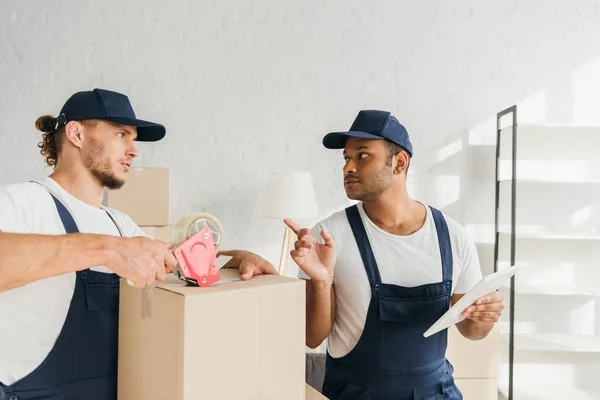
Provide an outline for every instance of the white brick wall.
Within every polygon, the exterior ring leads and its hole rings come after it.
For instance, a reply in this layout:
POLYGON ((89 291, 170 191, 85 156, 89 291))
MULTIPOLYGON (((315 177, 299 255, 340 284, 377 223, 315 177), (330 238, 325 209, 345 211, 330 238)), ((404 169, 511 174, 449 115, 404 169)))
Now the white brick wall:
MULTIPOLYGON (((128 93, 139 116, 164 122, 169 132, 164 142, 141 145, 137 166, 164 166, 172 169, 172 221, 192 212, 205 211, 220 217, 227 232, 225 247, 249 247, 276 261, 283 224, 258 218, 257 208, 266 174, 273 170, 309 169, 313 174, 322 216, 347 205, 341 181, 342 155, 321 148, 321 137, 330 130, 348 128, 359 108, 389 108, 410 131, 416 149, 409 181, 412 195, 444 209, 464 224, 482 226, 474 240, 487 242, 493 222, 494 114, 513 103, 525 104, 532 119, 547 121, 597 122, 600 114, 598 63, 600 28, 599 2, 578 0, 480 1, 360 1, 356 0, 256 1, 126 1, 106 0, 101 2, 0 0, 0 184, 40 177, 47 174, 36 146, 39 136, 32 124, 40 113, 57 113, 64 100, 75 91, 101 87, 128 93)), ((482 259, 489 261, 489 246, 482 245, 482 259)))

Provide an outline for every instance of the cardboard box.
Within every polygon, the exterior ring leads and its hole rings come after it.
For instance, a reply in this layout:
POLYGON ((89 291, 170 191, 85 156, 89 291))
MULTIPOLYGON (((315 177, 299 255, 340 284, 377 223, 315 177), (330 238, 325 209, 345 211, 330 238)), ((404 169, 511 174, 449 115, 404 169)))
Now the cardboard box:
POLYGON ((316 390, 307 384, 305 386, 306 390, 305 391, 305 400, 319 400, 324 399, 326 400, 326 397, 324 396, 316 390))
POLYGON ((168 169, 162 168, 134 168, 129 171, 125 185, 121 189, 115 190, 108 190, 106 193, 106 205, 107 207, 116 209, 128 215, 140 226, 164 226, 169 225, 169 173, 168 169))
POLYGON ((454 367, 454 373, 453 375, 455 379, 465 378, 469 379, 476 378, 494 378, 498 377, 499 360, 500 340, 498 324, 497 323, 487 337, 481 340, 474 341, 464 338, 457 329, 455 325, 448 329, 448 339, 447 358, 454 367))
POLYGON ((496 379, 454 379, 457 386, 462 392, 464 400, 498 400, 498 391, 496 379))
POLYGON ((162 241, 166 243, 173 243, 173 226, 169 225, 168 226, 156 227, 140 227, 144 232, 149 235, 155 239, 162 241))
POLYGON ((240 281, 237 269, 221 269, 221 281, 208 288, 187 287, 174 277, 151 290, 151 317, 141 318, 143 290, 130 287, 126 282, 121 283, 120 309, 118 398, 124 400, 150 400, 154 399, 185 400, 197 399, 208 400, 246 399, 259 400, 279 399, 302 400, 305 395, 305 284, 302 280, 275 275, 257 276, 248 281, 240 281))

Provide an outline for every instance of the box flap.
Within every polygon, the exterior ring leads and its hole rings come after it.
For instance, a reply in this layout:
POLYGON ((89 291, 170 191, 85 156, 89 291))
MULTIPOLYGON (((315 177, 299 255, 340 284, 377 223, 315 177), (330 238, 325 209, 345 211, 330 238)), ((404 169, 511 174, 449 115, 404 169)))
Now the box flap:
POLYGON ((275 285, 297 281, 297 278, 291 278, 278 275, 258 275, 249 280, 245 281, 241 281, 239 270, 235 268, 222 268, 220 271, 221 279, 211 286, 202 288, 200 287, 189 286, 184 282, 180 280, 173 275, 168 275, 166 280, 156 284, 156 288, 169 291, 184 296, 206 295, 247 288, 262 286, 275 285))

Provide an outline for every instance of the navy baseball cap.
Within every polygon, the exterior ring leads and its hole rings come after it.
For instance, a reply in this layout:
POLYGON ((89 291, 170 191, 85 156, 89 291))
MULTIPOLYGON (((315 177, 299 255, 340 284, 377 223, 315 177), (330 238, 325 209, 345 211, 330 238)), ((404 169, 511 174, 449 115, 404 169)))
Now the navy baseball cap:
POLYGON ((358 113, 349 131, 341 132, 333 132, 326 135, 323 139, 323 144, 326 148, 333 149, 344 149, 348 137, 354 137, 368 139, 386 139, 405 149, 412 158, 413 152, 412 145, 407 131, 405 127, 399 123, 397 119, 389 112, 377 110, 363 110, 358 113))
POLYGON ((143 120, 137 119, 130 102, 127 96, 116 92, 97 88, 91 91, 84 91, 76 93, 69 98, 62 108, 58 117, 58 127, 65 125, 71 121, 94 119, 102 120, 128 126, 132 126, 137 128, 137 140, 147 142, 157 141, 163 138, 166 134, 166 130, 164 126, 160 124, 143 120))

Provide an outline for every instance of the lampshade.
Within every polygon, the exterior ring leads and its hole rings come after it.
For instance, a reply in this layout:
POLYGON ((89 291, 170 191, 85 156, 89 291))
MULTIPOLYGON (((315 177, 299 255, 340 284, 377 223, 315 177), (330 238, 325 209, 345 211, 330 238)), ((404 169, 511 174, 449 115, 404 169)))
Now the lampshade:
POLYGON ((310 172, 304 171, 273 173, 269 174, 266 184, 261 213, 262 217, 282 219, 283 218, 311 218, 317 216, 318 211, 310 172))

